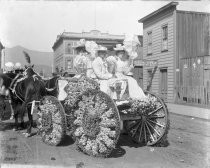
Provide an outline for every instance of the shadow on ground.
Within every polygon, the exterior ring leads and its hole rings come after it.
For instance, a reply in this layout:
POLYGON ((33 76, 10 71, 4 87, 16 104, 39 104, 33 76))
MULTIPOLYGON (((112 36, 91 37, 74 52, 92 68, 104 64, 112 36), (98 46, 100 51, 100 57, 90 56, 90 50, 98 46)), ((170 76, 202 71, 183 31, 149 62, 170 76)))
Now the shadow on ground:
POLYGON ((74 142, 74 141, 71 136, 67 135, 66 134, 62 142, 60 142, 62 143, 57 146, 69 146, 75 143, 74 142))

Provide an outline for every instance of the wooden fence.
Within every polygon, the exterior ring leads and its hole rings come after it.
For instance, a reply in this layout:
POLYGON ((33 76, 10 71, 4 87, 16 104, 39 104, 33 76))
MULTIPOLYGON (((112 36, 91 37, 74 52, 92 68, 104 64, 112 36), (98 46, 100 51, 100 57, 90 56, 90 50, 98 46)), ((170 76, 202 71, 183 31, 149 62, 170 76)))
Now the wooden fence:
POLYGON ((204 107, 210 107, 210 87, 204 86, 193 86, 195 87, 189 86, 177 86, 176 88, 175 86, 176 92, 176 102, 179 103, 185 103, 191 105, 196 105, 204 107))

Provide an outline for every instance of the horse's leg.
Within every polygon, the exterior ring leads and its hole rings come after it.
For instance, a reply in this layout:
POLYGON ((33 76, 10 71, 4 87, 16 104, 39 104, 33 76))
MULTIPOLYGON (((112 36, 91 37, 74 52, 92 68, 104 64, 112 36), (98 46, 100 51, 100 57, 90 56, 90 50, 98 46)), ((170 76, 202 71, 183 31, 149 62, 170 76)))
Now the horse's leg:
POLYGON ((18 107, 21 108, 20 113, 20 118, 21 122, 20 125, 21 129, 24 129, 24 118, 25 112, 25 108, 18 107))
POLYGON ((15 124, 15 128, 12 130, 17 131, 18 129, 18 111, 16 109, 14 112, 15 124))
POLYGON ((31 131, 33 122, 33 117, 31 113, 31 106, 28 106, 27 109, 28 114, 29 122, 27 130, 27 134, 26 135, 27 137, 31 135, 31 131))
POLYGON ((11 115, 10 120, 14 119, 14 110, 11 100, 9 100, 10 109, 11 111, 11 115))

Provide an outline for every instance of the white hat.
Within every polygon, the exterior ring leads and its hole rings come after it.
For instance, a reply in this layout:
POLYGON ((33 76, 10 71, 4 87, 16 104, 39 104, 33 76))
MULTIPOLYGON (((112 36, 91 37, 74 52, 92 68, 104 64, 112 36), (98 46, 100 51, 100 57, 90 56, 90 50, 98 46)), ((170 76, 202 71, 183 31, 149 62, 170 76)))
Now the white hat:
POLYGON ((116 46, 117 47, 113 49, 116 51, 125 51, 125 47, 121 44, 117 44, 116 46))
POLYGON ((88 41, 85 43, 85 47, 87 51, 91 53, 91 52, 96 50, 98 47, 97 43, 96 43, 93 41, 88 41))
POLYGON ((17 62, 16 64, 15 62, 15 68, 21 68, 21 63, 17 62))
POLYGON ((5 69, 8 71, 12 71, 14 67, 14 64, 12 62, 9 62, 5 63, 5 69))
POLYGON ((99 45, 97 49, 95 50, 100 51, 107 51, 107 48, 103 46, 99 45))
POLYGON ((72 47, 76 49, 78 48, 85 47, 86 42, 85 39, 81 39, 77 42, 76 46, 72 47))
POLYGON ((4 64, 6 65, 4 66, 9 67, 14 67, 14 64, 12 62, 8 62, 4 64))

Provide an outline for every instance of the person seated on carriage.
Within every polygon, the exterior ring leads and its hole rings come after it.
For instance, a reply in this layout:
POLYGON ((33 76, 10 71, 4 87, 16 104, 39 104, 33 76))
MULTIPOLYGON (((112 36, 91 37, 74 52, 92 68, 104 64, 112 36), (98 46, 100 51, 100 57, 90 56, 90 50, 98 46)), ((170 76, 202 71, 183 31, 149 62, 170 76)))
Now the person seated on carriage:
POLYGON ((125 46, 121 45, 122 44, 117 44, 115 49, 114 47, 115 52, 116 50, 116 54, 117 55, 108 57, 107 60, 108 64, 110 64, 115 65, 115 69, 113 70, 117 78, 117 80, 122 79, 122 80, 125 79, 129 82, 128 83, 129 97, 133 99, 142 99, 146 98, 146 97, 143 91, 134 78, 128 75, 133 67, 131 57, 131 53, 128 53, 126 50, 125 46))
POLYGON ((107 57, 107 48, 99 45, 97 49, 96 48, 97 53, 97 57, 95 59, 92 63, 92 66, 95 76, 92 76, 92 78, 99 82, 100 86, 100 90, 106 93, 108 93, 109 89, 108 82, 110 81, 107 81, 115 76, 109 72, 108 71, 108 67, 106 59, 107 57))
POLYGON ((79 77, 82 75, 80 74, 85 74, 87 77, 92 78, 94 77, 94 71, 93 73, 92 63, 96 56, 94 55, 96 55, 95 51, 98 46, 94 41, 85 41, 85 39, 80 39, 80 40, 75 47, 74 47, 77 53, 77 55, 74 60, 74 66, 77 72, 77 75, 74 77, 79 77))
POLYGON ((84 71, 86 70, 86 66, 85 64, 87 57, 86 58, 87 52, 85 48, 85 39, 80 39, 80 41, 78 41, 76 46, 73 47, 75 50, 77 54, 75 58, 74 57, 73 65, 77 73, 75 76, 77 78, 78 78, 82 75, 81 74, 85 73, 84 71))

